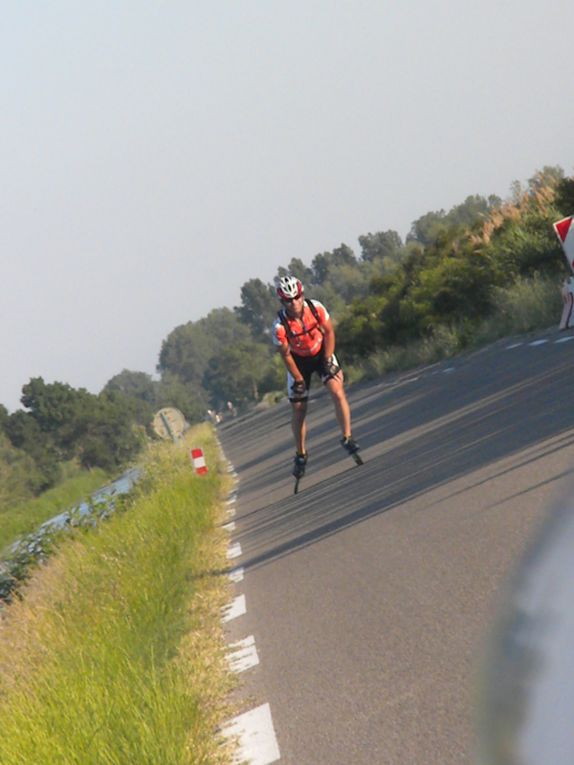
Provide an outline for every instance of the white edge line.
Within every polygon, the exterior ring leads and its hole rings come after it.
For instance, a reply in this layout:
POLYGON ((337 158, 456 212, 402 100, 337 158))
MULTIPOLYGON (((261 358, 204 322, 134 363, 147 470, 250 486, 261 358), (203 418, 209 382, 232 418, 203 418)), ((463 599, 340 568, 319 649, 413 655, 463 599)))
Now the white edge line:
POLYGON ((529 346, 532 347, 540 346, 540 345, 548 343, 550 341, 547 339, 540 339, 529 343, 529 346))
POLYGON ((222 526, 223 529, 230 532, 234 531, 236 527, 236 525, 234 521, 230 521, 222 526))
POLYGON ((222 732, 227 737, 238 737, 239 750, 235 761, 236 763, 247 762, 251 765, 270 765, 280 759, 280 754, 273 725, 269 704, 264 704, 230 720, 224 727, 222 732))
POLYGON ((234 583, 239 583, 243 581, 244 577, 244 567, 238 567, 231 570, 228 575, 230 581, 234 583))
POLYGON ((222 621, 226 623, 245 614, 246 612, 246 608, 245 595, 242 594, 238 596, 226 607, 222 611, 222 621))
POLYGON ((241 556, 242 552, 241 546, 239 542, 232 544, 229 548, 227 552, 227 560, 231 560, 241 556))
POLYGON ((249 670, 259 664, 259 658, 256 649, 254 635, 248 637, 229 646, 231 650, 226 656, 231 672, 240 673, 249 670))

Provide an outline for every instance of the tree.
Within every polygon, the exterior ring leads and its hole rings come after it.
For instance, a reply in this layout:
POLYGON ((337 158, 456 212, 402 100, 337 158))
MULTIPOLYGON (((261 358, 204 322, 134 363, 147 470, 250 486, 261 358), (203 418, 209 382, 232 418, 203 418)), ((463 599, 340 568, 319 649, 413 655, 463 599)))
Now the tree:
MULTIPOLYGON (((6 435, 0 432, 0 513, 6 508, 25 500, 38 493, 46 486, 46 479, 39 471, 32 457, 12 445, 6 435)), ((0 539, 0 551, 4 546, 4 540, 0 539)))
POLYGON ((560 166, 556 165, 557 166, 545 166, 534 174, 528 181, 528 188, 531 193, 535 193, 545 188, 556 189, 559 187, 564 178, 564 171, 560 166))
POLYGON ((42 431, 38 423, 31 414, 18 409, 17 411, 10 415, 5 425, 5 431, 12 446, 29 456, 33 461, 35 468, 35 474, 32 480, 35 493, 44 490, 54 485, 60 477, 60 469, 59 464, 61 456, 56 448, 52 437, 42 431))
POLYGON ((469 195, 462 204, 454 206, 445 217, 445 221, 451 230, 456 226, 464 228, 470 228, 476 223, 480 221, 484 221, 492 209, 499 208, 502 202, 498 196, 491 195, 487 198, 477 195, 469 195))
POLYGON ((556 191, 556 198, 555 202, 561 216, 566 216, 574 214, 574 178, 571 177, 565 178, 558 184, 556 191))
POLYGON ((148 373, 124 369, 109 380, 104 387, 104 392, 119 392, 130 398, 138 399, 151 405, 155 405, 156 391, 157 384, 148 373))
POLYGON ((204 389, 193 384, 184 382, 176 375, 167 372, 162 375, 161 381, 158 385, 156 402, 158 410, 165 407, 174 407, 180 410, 189 423, 203 421, 207 407, 204 389))
POLYGON ((111 392, 92 397, 90 416, 86 417, 84 427, 76 445, 76 451, 81 463, 84 468, 99 467, 109 471, 118 469, 136 456, 143 444, 143 433, 135 427, 132 414, 125 405, 126 398, 123 394, 111 392))
POLYGON ((60 459, 71 459, 76 453, 77 443, 85 429, 86 423, 92 413, 94 396, 84 389, 75 389, 66 383, 57 382, 46 384, 42 377, 32 378, 22 389, 21 402, 36 422, 41 432, 49 436, 58 450, 60 459))
POLYGON ((254 337, 262 339, 268 334, 277 312, 277 298, 274 288, 259 279, 251 279, 241 286, 241 297, 242 305, 234 309, 242 322, 248 325, 253 333, 254 337))
POLYGON ((104 392, 97 396, 83 389, 75 389, 66 384, 58 382, 47 384, 40 378, 33 378, 23 388, 22 403, 29 411, 16 413, 9 418, 9 436, 13 444, 32 455, 44 473, 51 467, 51 459, 60 460, 78 458, 84 467, 98 466, 108 470, 118 468, 135 455, 141 446, 141 439, 135 426, 134 412, 129 405, 129 399, 119 392, 104 392))
POLYGON ((313 278, 314 282, 320 285, 323 284, 327 277, 329 269, 330 253, 324 252, 326 253, 320 253, 315 256, 312 262, 313 278))
POLYGON ((205 387, 210 391, 213 404, 220 407, 227 399, 239 405, 259 400, 259 394, 258 385, 265 375, 271 362, 271 349, 261 344, 243 343, 222 348, 219 354, 211 360, 206 373, 205 387))
POLYGON ((289 274, 298 278, 305 286, 311 283, 313 279, 313 273, 312 269, 306 266, 300 258, 292 258, 288 266, 287 270, 289 274))
POLYGON ((9 414, 7 409, 4 405, 0 404, 0 432, 3 432, 9 417, 9 414))
POLYGON ((437 212, 428 212, 412 223, 410 232, 407 236, 407 241, 415 241, 425 246, 429 245, 435 242, 440 232, 444 230, 446 226, 445 218, 446 216, 444 209, 437 212))
POLYGON ((79 399, 83 394, 90 395, 83 389, 77 391, 67 384, 59 382, 46 384, 42 377, 30 378, 29 383, 25 384, 22 389, 21 403, 30 413, 42 431, 46 433, 54 433, 76 417, 79 399))
POLYGON ((158 369, 162 374, 169 372, 177 376, 182 380, 188 382, 196 382, 200 384, 209 360, 213 352, 211 347, 209 338, 198 323, 189 322, 175 328, 162 343, 159 359, 158 369))
POLYGON ((395 230, 381 231, 374 234, 370 233, 366 235, 360 236, 358 240, 361 247, 361 256, 363 261, 370 262, 377 260, 381 260, 396 261, 399 255, 403 245, 400 235, 395 230))
POLYGON ((156 401, 158 389, 158 383, 147 373, 124 370, 110 379, 103 388, 102 393, 123 396, 124 406, 131 414, 134 420, 139 424, 147 428, 150 426, 156 406, 156 401))
POLYGON ((420 273, 418 284, 410 290, 409 295, 413 308, 420 318, 423 330, 439 324, 447 324, 468 319, 480 318, 486 315, 491 305, 492 288, 494 283, 494 267, 491 259, 483 255, 467 253, 453 253, 448 257, 437 259, 436 263, 420 273))
POLYGON ((245 326, 231 309, 225 307, 223 308, 213 309, 207 316, 201 319, 198 323, 202 330, 206 335, 214 354, 220 346, 221 347, 236 343, 247 341, 251 339, 249 328, 245 326))
POLYGON ((174 329, 162 344, 158 368, 163 373, 167 371, 178 376, 183 381, 200 385, 210 359, 218 353, 220 348, 235 343, 247 342, 251 339, 249 328, 243 324, 235 313, 226 307, 213 310, 205 317, 194 323, 189 322, 174 329))
POLYGON ((321 285, 325 283, 329 277, 330 271, 334 266, 357 266, 358 264, 352 249, 343 243, 331 252, 326 252, 316 255, 312 262, 312 269, 315 283, 321 285))

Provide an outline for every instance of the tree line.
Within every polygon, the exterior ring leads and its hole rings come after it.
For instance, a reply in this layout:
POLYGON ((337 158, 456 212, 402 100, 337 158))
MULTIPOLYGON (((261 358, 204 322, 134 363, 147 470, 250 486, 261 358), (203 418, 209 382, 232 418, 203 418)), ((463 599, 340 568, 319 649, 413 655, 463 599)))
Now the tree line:
MULTIPOLYGON (((566 177, 560 167, 545 167, 524 184, 514 183, 510 200, 472 195, 448 211, 429 212, 413 222, 404 242, 394 229, 358 236, 360 250, 357 255, 347 244, 316 255, 308 265, 297 257, 277 269, 277 277, 290 272, 304 283, 307 295, 326 303, 336 322, 338 351, 346 361, 357 361, 382 348, 405 344, 431 335, 444 326, 456 326, 471 335, 474 326, 490 313, 497 288, 504 287, 521 277, 566 274, 565 262, 551 223, 574 211, 574 179, 566 177)), ((241 304, 233 309, 215 309, 202 319, 177 326, 162 343, 157 371, 191 390, 202 404, 217 406, 229 399, 239 406, 257 402, 268 391, 284 389, 284 370, 272 347, 269 335, 278 307, 273 284, 254 277, 241 286, 241 304)))
MULTIPOLYGON (((574 212, 574 181, 558 167, 545 167, 524 184, 513 183, 510 199, 472 195, 448 211, 431 211, 414 221, 404 241, 394 229, 360 235, 358 253, 346 244, 318 254, 307 264, 297 256, 277 269, 276 278, 289 272, 301 279, 309 296, 324 302, 336 321, 338 350, 344 361, 356 362, 383 348, 402 345, 431 335, 444 326, 455 326, 471 334, 474 326, 491 312, 495 290, 521 278, 537 274, 561 276, 566 273, 564 258, 552 229, 552 222, 574 212)), ((284 369, 271 344, 270 330, 278 308, 274 285, 255 277, 242 284, 239 307, 213 309, 204 317, 175 327, 161 344, 157 369, 159 380, 144 372, 124 370, 111 378, 97 396, 62 383, 48 384, 38 377, 22 388, 22 409, 10 415, 0 406, 0 465, 10 463, 13 475, 24 473, 35 492, 56 482, 62 462, 73 458, 85 467, 96 466, 112 470, 134 457, 148 433, 153 412, 164 406, 176 406, 191 423, 203 419, 208 408, 221 409, 230 400, 237 409, 255 404, 267 393, 285 388, 284 369)))

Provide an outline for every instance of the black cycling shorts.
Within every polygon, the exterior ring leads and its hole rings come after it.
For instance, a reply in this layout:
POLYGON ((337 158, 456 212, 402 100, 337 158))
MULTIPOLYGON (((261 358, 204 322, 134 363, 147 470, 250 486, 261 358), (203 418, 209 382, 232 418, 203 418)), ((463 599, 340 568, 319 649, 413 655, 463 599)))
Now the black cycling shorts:
MULTIPOLYGON (((302 394, 296 395, 293 393, 292 386, 295 380, 289 372, 287 374, 287 381, 288 397, 291 402, 305 400, 308 398, 311 380, 313 373, 317 373, 324 384, 332 377, 330 375, 324 374, 322 370, 323 358, 321 353, 314 356, 301 356, 291 353, 293 359, 305 382, 305 390, 302 394)), ((331 359, 338 365, 337 359, 334 355, 331 359)))

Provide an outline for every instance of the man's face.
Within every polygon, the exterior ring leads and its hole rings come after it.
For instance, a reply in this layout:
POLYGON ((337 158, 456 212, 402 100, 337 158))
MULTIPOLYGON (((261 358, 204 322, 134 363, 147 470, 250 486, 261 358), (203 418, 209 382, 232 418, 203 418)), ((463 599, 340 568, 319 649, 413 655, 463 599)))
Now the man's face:
POLYGON ((301 318, 303 311, 303 306, 304 298, 302 294, 300 297, 291 299, 282 299, 282 303, 288 315, 292 318, 301 318))

